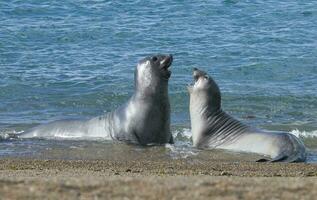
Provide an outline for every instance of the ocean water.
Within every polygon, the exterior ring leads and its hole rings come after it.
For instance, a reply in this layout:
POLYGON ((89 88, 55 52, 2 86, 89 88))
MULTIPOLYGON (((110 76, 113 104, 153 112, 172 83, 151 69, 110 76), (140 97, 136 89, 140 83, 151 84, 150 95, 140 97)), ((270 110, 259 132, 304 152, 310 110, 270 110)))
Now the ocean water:
MULTIPOLYGON (((61 119, 86 118, 97 116, 114 109, 127 100, 133 92, 133 72, 138 60, 148 55, 159 53, 170 53, 174 55, 169 90, 172 112, 172 129, 177 143, 172 147, 158 147, 157 154, 173 158, 195 156, 201 152, 191 148, 189 112, 188 108, 189 100, 186 87, 192 80, 192 68, 197 67, 207 71, 217 82, 222 92, 224 110, 247 124, 267 129, 288 131, 302 138, 309 150, 308 162, 317 162, 317 2, 312 0, 297 1, 285 0, 263 0, 249 1, 245 0, 177 1, 114 1, 92 0, 39 1, 33 0, 0 1, 0 138, 0 157, 31 156, 40 155, 44 157, 50 152, 58 150, 57 158, 69 159, 73 158, 92 157, 93 153, 85 157, 82 152, 94 151, 103 147, 118 153, 123 152, 105 140, 87 140, 79 141, 61 138, 55 140, 31 139, 15 139, 10 137, 39 124, 61 119), (70 149, 80 149, 77 153, 67 156, 70 149)), ((104 157, 103 150, 97 158, 104 157)), ((137 151, 138 147, 129 149, 137 151)))

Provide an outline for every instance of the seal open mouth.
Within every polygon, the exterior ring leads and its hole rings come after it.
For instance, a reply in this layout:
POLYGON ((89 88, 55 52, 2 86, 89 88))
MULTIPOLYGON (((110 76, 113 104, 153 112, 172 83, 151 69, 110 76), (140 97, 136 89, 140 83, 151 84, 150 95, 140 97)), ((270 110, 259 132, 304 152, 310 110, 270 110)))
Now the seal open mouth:
POLYGON ((193 68, 193 76, 192 74, 193 78, 193 82, 189 84, 188 83, 188 88, 193 88, 199 79, 201 77, 205 75, 206 73, 196 68, 193 68))
POLYGON ((173 61, 173 56, 171 55, 166 56, 161 62, 160 62, 162 70, 163 69, 168 70, 168 69, 171 65, 173 61))
POLYGON ((193 68, 193 77, 195 84, 199 79, 199 78, 203 77, 208 78, 208 77, 207 73, 203 71, 196 68, 193 68))
POLYGON ((200 72, 201 71, 196 68, 193 68, 193 82, 189 84, 191 85, 189 86, 194 86, 195 84, 198 80, 201 75, 200 72))
POLYGON ((164 75, 165 78, 168 79, 169 79, 171 75, 171 70, 170 72, 169 68, 171 65, 173 61, 173 57, 171 54, 169 55, 164 56, 162 60, 160 62, 160 66, 163 71, 164 75))
POLYGON ((198 72, 200 72, 197 68, 193 68, 193 74, 194 84, 197 82, 201 74, 198 72))

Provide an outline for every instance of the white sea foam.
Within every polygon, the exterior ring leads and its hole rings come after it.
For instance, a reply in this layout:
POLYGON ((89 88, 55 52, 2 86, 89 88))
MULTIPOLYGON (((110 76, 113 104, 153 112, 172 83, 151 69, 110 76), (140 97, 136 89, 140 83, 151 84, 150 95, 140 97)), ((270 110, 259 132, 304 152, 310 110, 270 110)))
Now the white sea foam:
POLYGON ((311 131, 300 131, 297 129, 293 130, 290 132, 290 133, 298 137, 308 138, 312 138, 317 137, 317 130, 311 131))
POLYGON ((191 139, 192 135, 192 133, 190 129, 186 128, 184 128, 184 130, 183 128, 181 132, 182 136, 183 136, 188 139, 191 139))
POLYGON ((0 140, 5 140, 17 138, 19 134, 23 133, 25 131, 15 131, 17 130, 7 131, 8 130, 0 132, 0 140))
POLYGON ((198 155, 198 152, 194 152, 196 151, 188 146, 180 146, 168 144, 166 144, 165 147, 170 150, 170 155, 172 158, 177 159, 181 158, 185 159, 189 157, 198 155))
POLYGON ((192 135, 191 130, 187 128, 184 128, 180 130, 176 130, 172 132, 172 134, 174 138, 181 137, 185 138, 189 140, 191 140, 192 135))

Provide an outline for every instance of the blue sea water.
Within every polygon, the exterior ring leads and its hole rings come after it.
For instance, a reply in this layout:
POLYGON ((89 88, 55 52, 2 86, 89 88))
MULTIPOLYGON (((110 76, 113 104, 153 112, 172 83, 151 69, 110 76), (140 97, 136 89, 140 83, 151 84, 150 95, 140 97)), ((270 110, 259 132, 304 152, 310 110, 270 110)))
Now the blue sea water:
MULTIPOLYGON (((133 92, 133 72, 138 60, 148 55, 159 53, 170 53, 174 55, 169 90, 172 109, 172 129, 178 145, 182 140, 190 144, 188 100, 186 85, 192 82, 191 72, 194 66, 207 71, 217 82, 221 89, 223 97, 223 107, 228 113, 250 125, 272 130, 282 130, 291 132, 301 137, 310 151, 309 162, 317 162, 317 6, 317 2, 312 0, 295 1, 287 0, 265 0, 183 1, 114 1, 92 0, 39 1, 33 0, 0 1, 0 131, 2 136, 23 131, 38 124, 60 119, 93 117, 114 109, 126 101, 133 92)), ((64 141, 62 140, 57 143, 34 139, 32 140, 4 141, 0 142, 0 157, 35 154, 46 148, 53 149, 64 141)), ((87 141, 86 146, 93 145, 94 141, 87 141)), ((69 141, 65 141, 64 149, 69 146, 69 141)))

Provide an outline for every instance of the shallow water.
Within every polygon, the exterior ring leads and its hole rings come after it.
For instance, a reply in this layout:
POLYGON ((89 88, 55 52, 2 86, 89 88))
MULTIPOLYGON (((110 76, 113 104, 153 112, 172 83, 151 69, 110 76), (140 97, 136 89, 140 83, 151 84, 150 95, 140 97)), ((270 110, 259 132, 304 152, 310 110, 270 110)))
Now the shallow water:
MULTIPOLYGON (((25 130, 38 124, 60 119, 85 118, 100 115, 117 107, 128 99, 133 91, 133 71, 137 61, 141 58, 153 53, 173 53, 174 59, 169 89, 172 108, 172 127, 174 135, 179 135, 176 139, 176 147, 186 144, 184 149, 189 153, 196 151, 190 148, 188 101, 186 85, 192 81, 191 71, 194 66, 209 72, 218 83, 223 95, 223 108, 230 114, 250 125, 273 130, 285 130, 301 136, 310 151, 309 161, 317 163, 317 42, 317 2, 311 0, 296 2, 288 0, 276 1, 237 1, 233 0, 201 2, 193 1, 178 2, 162 1, 104 1, 100 0, 90 1, 80 0, 52 1, 0 1, 0 131, 2 136, 25 130)), ((0 141, 0 157, 23 155, 23 148, 32 155, 43 152, 42 148, 58 149, 60 144, 67 151, 70 141, 49 142, 45 140, 13 140, 0 141)), ((104 141, 86 141, 84 148, 88 151, 96 143, 104 141)))

